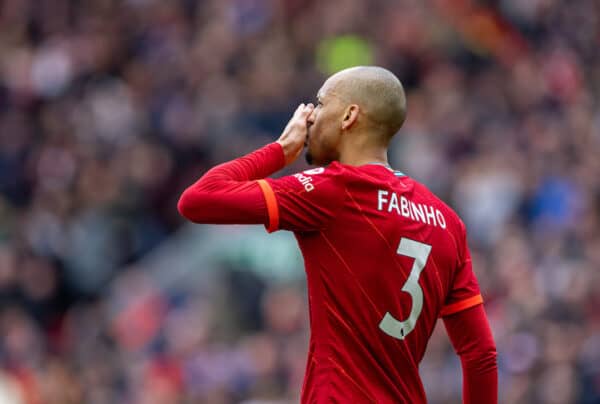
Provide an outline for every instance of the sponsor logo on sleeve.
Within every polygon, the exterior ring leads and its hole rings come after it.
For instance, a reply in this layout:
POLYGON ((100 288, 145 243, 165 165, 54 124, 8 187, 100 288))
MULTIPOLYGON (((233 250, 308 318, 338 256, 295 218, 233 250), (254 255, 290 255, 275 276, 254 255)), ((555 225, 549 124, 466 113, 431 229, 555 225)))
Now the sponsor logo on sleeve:
POLYGON ((323 173, 325 170, 325 168, 323 167, 317 167, 317 168, 305 170, 303 173, 309 175, 315 175, 323 173))
POLYGON ((317 175, 323 173, 326 169, 322 167, 306 170, 300 173, 297 173, 293 175, 303 186, 306 192, 309 192, 315 189, 315 187, 312 183, 312 179, 311 175, 317 175))

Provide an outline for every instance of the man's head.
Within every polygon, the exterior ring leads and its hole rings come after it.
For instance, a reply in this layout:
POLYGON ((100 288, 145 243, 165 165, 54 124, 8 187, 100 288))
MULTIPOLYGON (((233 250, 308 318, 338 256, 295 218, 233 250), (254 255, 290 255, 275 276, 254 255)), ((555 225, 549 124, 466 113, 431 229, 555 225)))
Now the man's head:
POLYGON ((366 141, 372 144, 387 147, 389 141, 402 125, 406 115, 406 100, 402 85, 396 76, 384 68, 369 66, 362 66, 342 70, 327 79, 317 94, 317 106, 308 118, 309 128, 306 157, 309 164, 324 165, 339 159, 342 143, 348 141, 351 136, 366 136, 362 143, 366 141))

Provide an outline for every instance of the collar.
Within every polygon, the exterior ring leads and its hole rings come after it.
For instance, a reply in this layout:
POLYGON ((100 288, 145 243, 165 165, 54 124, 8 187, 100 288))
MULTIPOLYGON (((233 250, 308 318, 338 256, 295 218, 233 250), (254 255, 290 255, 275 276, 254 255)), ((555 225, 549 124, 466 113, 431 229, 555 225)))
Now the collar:
POLYGON ((390 171, 394 173, 394 175, 399 176, 397 177, 404 176, 406 175, 398 170, 395 170, 388 164, 377 162, 370 162, 363 165, 377 165, 382 166, 386 168, 390 171))

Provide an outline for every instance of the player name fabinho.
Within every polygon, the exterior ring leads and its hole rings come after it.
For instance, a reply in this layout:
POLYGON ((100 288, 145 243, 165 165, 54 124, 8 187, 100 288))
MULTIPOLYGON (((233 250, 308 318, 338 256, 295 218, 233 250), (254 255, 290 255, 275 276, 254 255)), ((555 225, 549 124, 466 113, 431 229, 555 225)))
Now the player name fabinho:
POLYGON ((379 211, 386 211, 390 213, 394 211, 401 216, 430 225, 438 226, 445 230, 446 227, 446 221, 444 216, 441 211, 430 205, 412 202, 403 196, 398 197, 397 193, 384 190, 378 190, 378 198, 377 207, 379 211))

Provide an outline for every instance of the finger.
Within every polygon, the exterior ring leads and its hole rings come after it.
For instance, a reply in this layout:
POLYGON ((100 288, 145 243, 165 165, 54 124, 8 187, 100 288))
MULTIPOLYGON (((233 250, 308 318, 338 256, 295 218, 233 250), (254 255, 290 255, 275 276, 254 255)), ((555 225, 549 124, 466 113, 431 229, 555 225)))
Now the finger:
POLYGON ((311 103, 310 103, 305 106, 304 107, 300 114, 300 117, 305 118, 306 118, 311 114, 314 109, 314 105, 311 103))
POLYGON ((305 107, 305 104, 303 103, 301 103, 297 108, 295 112, 294 111, 294 116, 299 116, 297 115, 301 114, 305 107))

